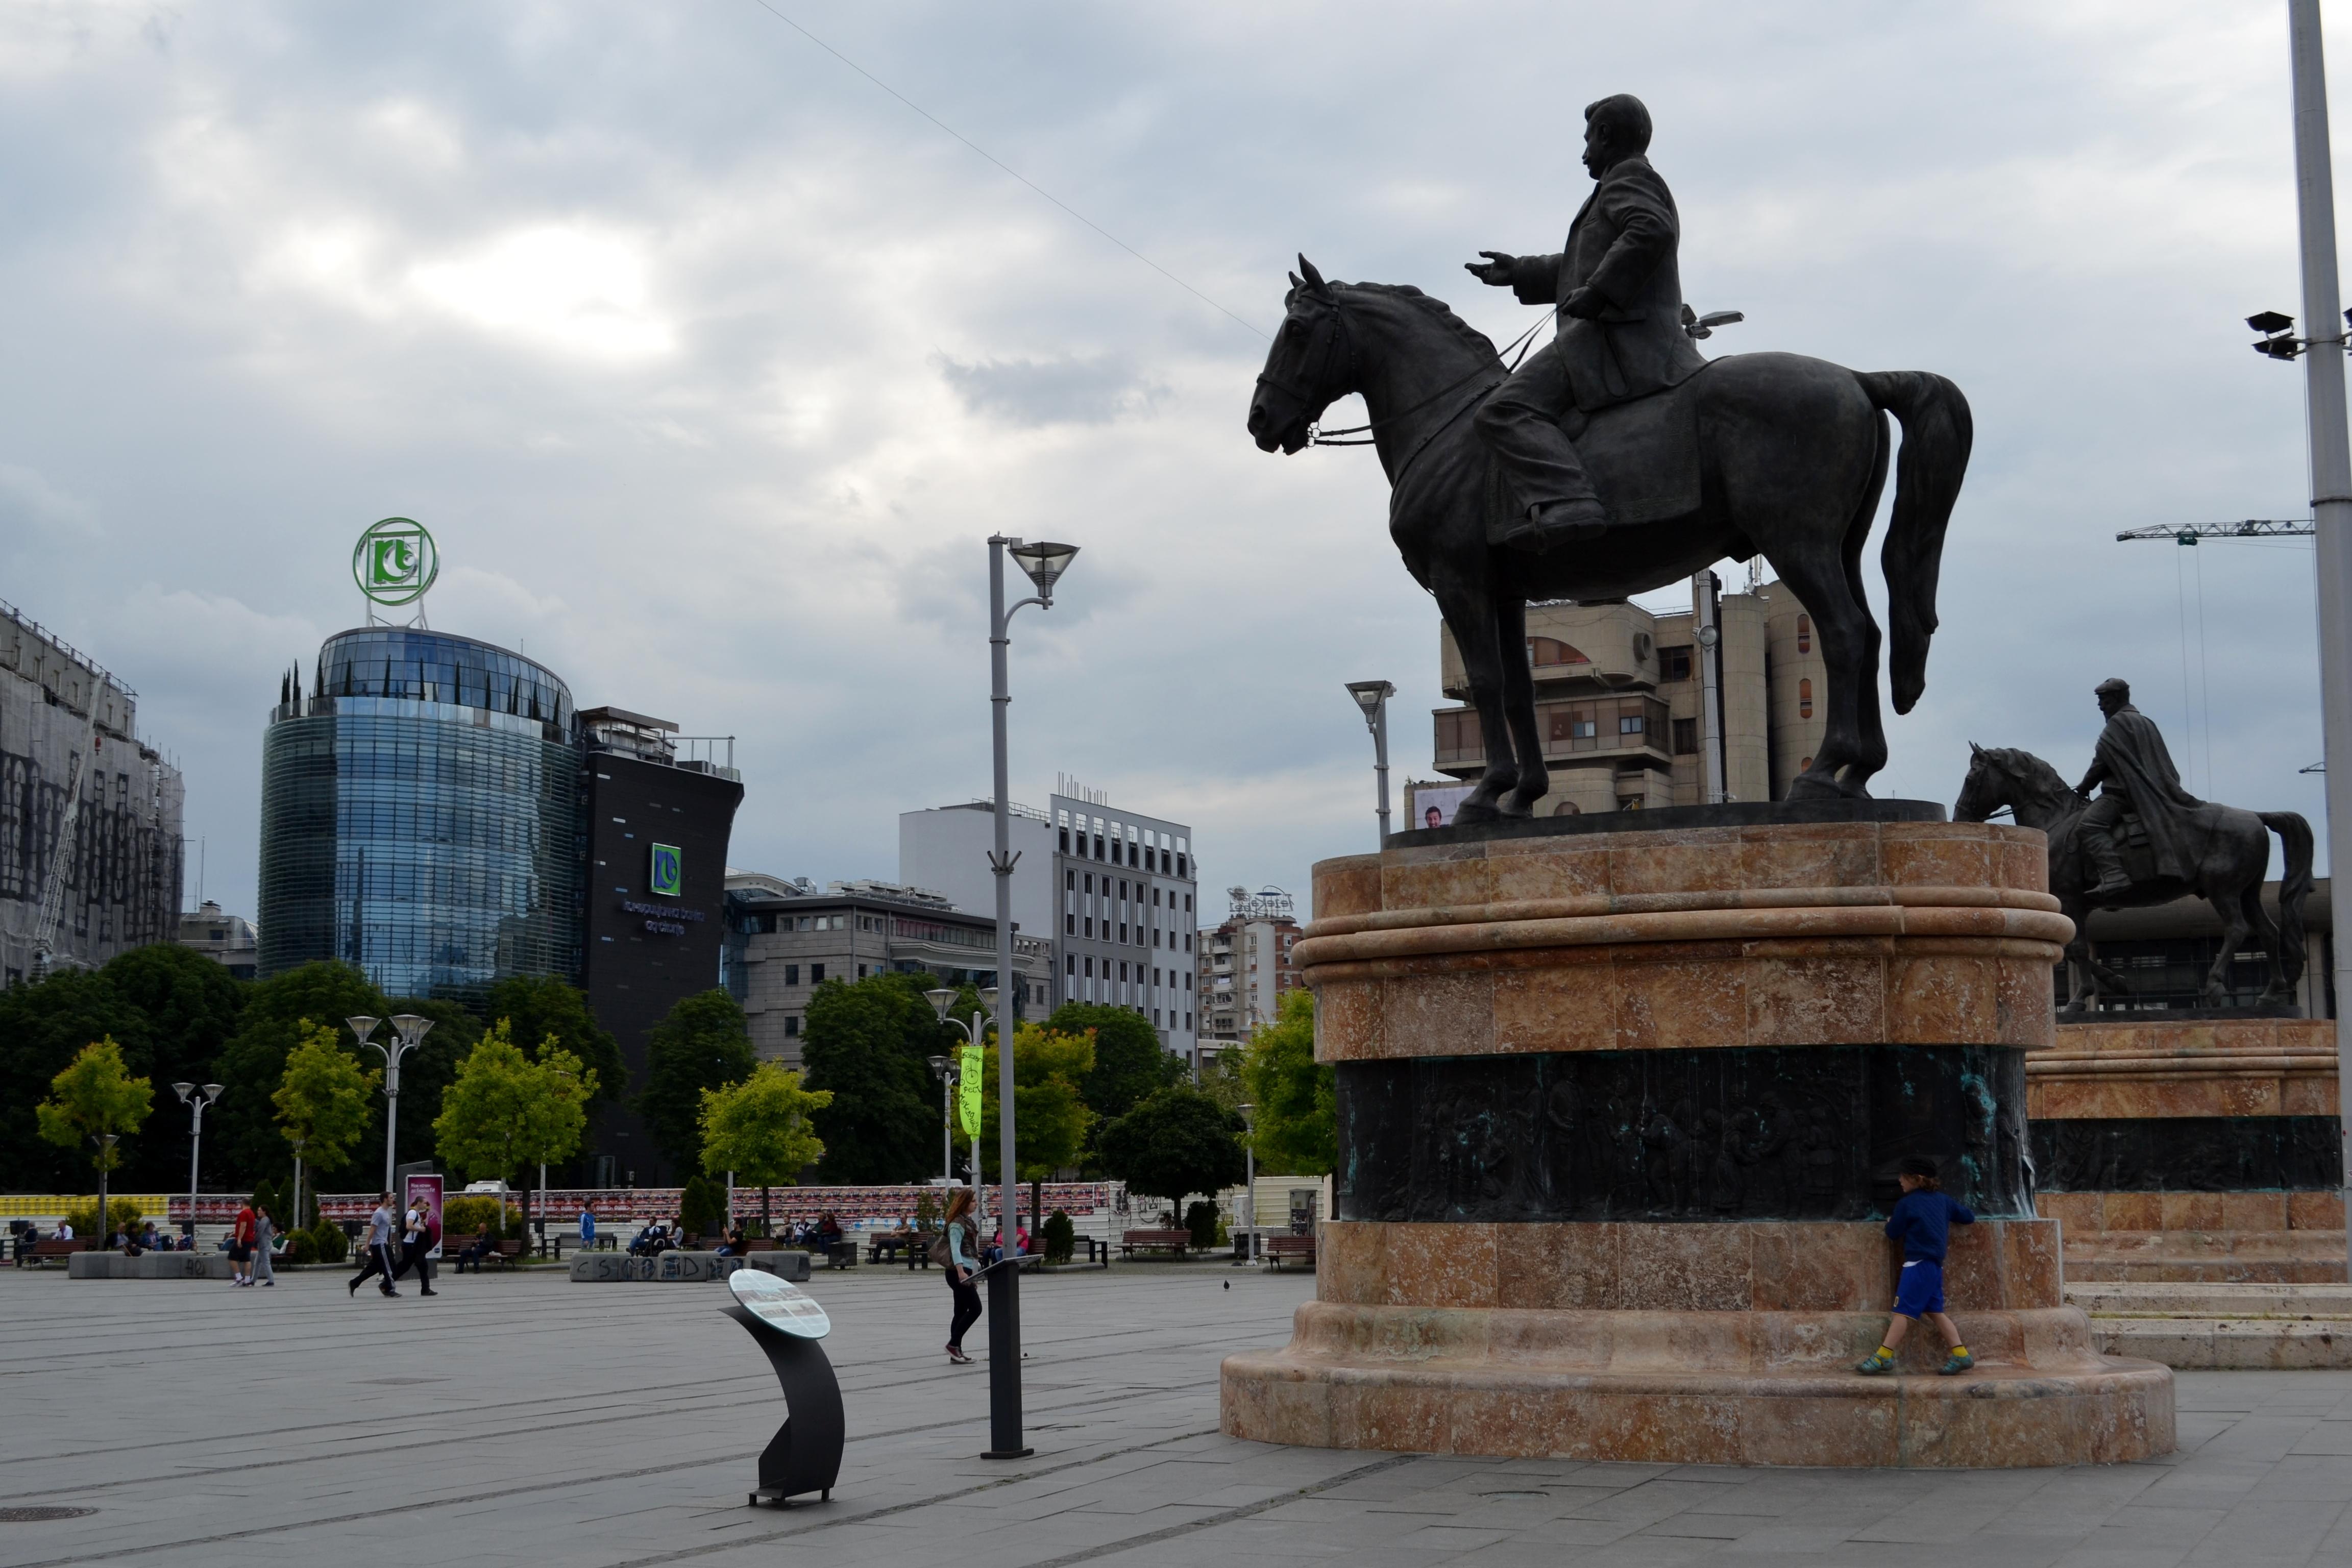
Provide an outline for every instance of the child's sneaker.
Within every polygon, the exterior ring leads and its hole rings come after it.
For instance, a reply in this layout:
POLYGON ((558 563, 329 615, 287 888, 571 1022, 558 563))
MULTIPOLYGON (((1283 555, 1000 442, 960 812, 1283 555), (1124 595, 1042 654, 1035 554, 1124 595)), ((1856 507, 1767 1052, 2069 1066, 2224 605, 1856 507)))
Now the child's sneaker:
POLYGON ((1964 1348, 1953 1351, 1940 1369, 1940 1374, 1948 1376, 1965 1373, 1974 1368, 1973 1355, 1964 1348))
POLYGON ((1882 1347, 1855 1365, 1854 1370, 1859 1373, 1866 1375, 1879 1375, 1892 1372, 1896 1364, 1894 1358, 1882 1347))

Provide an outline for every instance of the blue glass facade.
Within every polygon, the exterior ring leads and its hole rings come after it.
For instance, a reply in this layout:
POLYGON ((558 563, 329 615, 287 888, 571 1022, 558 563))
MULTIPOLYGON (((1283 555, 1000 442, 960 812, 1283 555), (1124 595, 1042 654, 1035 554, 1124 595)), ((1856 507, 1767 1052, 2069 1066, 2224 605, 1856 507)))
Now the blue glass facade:
POLYGON ((476 640, 419 629, 373 627, 339 634, 321 647, 311 690, 275 709, 264 742, 259 973, 265 977, 323 957, 353 962, 388 995, 473 997, 509 974, 575 975, 580 966, 582 843, 581 742, 569 689, 550 671, 522 657, 476 640))

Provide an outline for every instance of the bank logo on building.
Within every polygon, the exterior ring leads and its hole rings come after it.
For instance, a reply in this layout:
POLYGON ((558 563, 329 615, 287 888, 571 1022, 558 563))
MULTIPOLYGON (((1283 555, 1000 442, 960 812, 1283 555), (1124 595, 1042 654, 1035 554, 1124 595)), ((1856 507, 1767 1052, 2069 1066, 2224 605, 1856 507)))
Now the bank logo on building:
POLYGON ((651 847, 651 866, 649 877, 649 892, 658 896, 678 896, 682 894, 682 854, 677 847, 655 843, 651 847))
POLYGON ((388 606, 404 605, 421 597, 437 577, 437 550, 428 531, 419 523, 404 518, 389 518, 374 523, 362 533, 353 554, 353 574, 360 590, 373 602, 388 606))

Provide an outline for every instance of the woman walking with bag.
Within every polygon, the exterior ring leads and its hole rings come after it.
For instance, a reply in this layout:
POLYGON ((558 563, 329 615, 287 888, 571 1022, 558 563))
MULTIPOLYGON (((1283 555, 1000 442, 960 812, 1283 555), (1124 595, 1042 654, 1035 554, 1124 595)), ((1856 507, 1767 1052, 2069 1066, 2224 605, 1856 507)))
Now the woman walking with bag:
POLYGON ((950 1199, 941 1234, 932 1245, 931 1258, 940 1263, 953 1296, 950 1337, 945 1347, 950 1361, 961 1365, 971 1363, 961 1348, 964 1334, 983 1310, 974 1279, 980 1268, 976 1260, 978 1230, 971 1215, 976 1196, 971 1188, 961 1188, 950 1199))

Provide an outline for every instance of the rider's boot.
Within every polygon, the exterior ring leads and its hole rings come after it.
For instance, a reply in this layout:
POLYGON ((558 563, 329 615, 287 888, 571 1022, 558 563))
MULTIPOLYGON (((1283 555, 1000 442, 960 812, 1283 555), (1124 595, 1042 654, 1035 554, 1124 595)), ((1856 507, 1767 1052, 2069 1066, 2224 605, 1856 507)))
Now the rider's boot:
POLYGON ((1528 509, 1497 542, 1540 554, 1565 543, 1588 542, 1601 537, 1615 525, 1596 496, 1588 495, 1528 509))
POLYGON ((2085 850, 2099 876, 2098 883, 2088 890, 2088 897, 2095 900, 2122 895, 2130 891, 2132 884, 2123 866, 2119 850, 2112 839, 2104 835, 2092 834, 2085 837, 2085 850))

